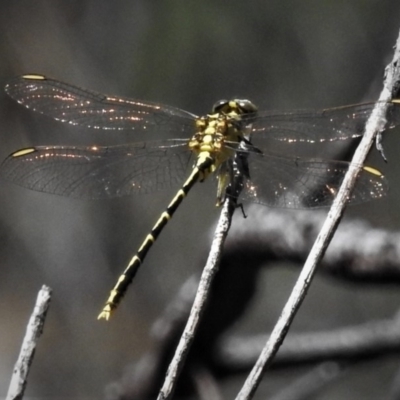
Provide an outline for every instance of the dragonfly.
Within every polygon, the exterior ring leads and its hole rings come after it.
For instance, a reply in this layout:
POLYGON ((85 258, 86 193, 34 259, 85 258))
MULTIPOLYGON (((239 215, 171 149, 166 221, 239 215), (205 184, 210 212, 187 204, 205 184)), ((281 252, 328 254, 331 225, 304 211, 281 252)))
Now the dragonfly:
MULTIPOLYGON (((83 126, 94 130, 131 131, 138 136, 145 135, 149 140, 110 146, 35 146, 18 150, 6 158, 0 168, 0 177, 26 188, 57 195, 89 199, 105 199, 137 193, 149 193, 184 182, 146 237, 111 291, 98 318, 108 320, 120 302, 153 244, 195 183, 204 181, 210 174, 217 177, 217 205, 221 205, 228 195, 267 206, 289 208, 317 208, 331 205, 350 163, 342 161, 302 158, 295 155, 274 153, 270 142, 281 142, 289 151, 298 143, 326 143, 359 137, 363 134, 364 125, 377 103, 367 103, 320 110, 309 110, 281 112, 259 111, 251 101, 244 99, 222 100, 215 103, 209 115, 199 116, 171 106, 123 97, 106 95, 84 89, 40 75, 30 74, 11 79, 5 88, 8 95, 27 108, 66 123, 83 126), (242 177, 238 192, 229 191, 236 176, 242 177)), ((347 198, 350 204, 383 197, 387 191, 386 178, 375 168, 363 166, 353 193, 347 198)), ((400 124, 400 109, 394 101, 390 106, 385 130, 400 124)))

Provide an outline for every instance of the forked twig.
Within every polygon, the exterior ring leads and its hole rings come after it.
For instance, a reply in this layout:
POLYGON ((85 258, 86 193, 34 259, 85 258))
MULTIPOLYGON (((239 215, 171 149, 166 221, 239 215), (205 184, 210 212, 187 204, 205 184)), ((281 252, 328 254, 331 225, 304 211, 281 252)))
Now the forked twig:
POLYGON ((48 286, 43 286, 39 292, 34 309, 29 321, 19 356, 14 368, 12 377, 6 398, 6 400, 11 400, 22 399, 26 385, 30 366, 33 360, 34 354, 38 340, 42 333, 45 319, 51 298, 51 290, 48 286))
POLYGON ((394 94, 398 90, 400 70, 400 35, 397 40, 393 59, 386 69, 385 74, 384 86, 379 99, 366 124, 364 135, 354 155, 351 163, 336 197, 318 236, 313 246, 289 298, 268 340, 252 370, 235 400, 248 400, 252 398, 262 378, 263 373, 267 366, 271 364, 275 355, 283 341, 290 326, 307 292, 310 285, 318 264, 321 260, 330 242, 342 216, 348 199, 356 183, 356 179, 373 144, 377 135, 383 131, 386 121, 386 114, 388 106, 394 94))
POLYGON ((173 358, 169 366, 163 385, 156 400, 164 400, 171 399, 182 367, 194 338, 208 295, 214 277, 217 272, 224 242, 228 233, 233 213, 235 209, 235 201, 228 196, 222 208, 220 217, 215 232, 207 262, 201 276, 197 291, 189 317, 173 358))

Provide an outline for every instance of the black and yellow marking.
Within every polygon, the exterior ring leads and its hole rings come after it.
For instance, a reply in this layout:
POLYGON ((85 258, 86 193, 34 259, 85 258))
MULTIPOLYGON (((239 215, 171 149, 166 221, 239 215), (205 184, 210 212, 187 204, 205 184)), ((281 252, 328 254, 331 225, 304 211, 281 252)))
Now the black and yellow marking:
POLYGON ((143 262, 148 252, 181 203, 186 196, 197 181, 203 177, 214 163, 213 159, 208 155, 205 157, 199 157, 199 161, 186 181, 157 221, 150 232, 146 237, 136 254, 131 260, 114 287, 111 291, 106 303, 97 319, 109 319, 112 312, 118 305, 136 274, 140 266, 143 262))

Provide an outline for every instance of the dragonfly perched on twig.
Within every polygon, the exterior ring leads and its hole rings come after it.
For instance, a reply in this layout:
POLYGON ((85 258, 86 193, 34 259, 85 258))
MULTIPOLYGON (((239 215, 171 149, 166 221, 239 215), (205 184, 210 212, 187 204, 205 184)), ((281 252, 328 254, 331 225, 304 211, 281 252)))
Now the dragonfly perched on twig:
MULTIPOLYGON (((298 208, 310 208, 330 206, 349 166, 347 162, 320 159, 309 159, 274 153, 267 142, 277 140, 292 148, 295 143, 321 143, 355 138, 363 134, 364 126, 376 103, 361 104, 315 111, 259 112, 252 102, 243 99, 223 100, 216 103, 209 114, 199 117, 191 113, 169 106, 117 96, 109 96, 86 90, 39 75, 25 75, 9 81, 5 92, 25 107, 67 123, 96 129, 129 130, 147 135, 148 141, 106 147, 93 145, 85 147, 53 146, 37 146, 15 151, 1 164, 0 175, 4 178, 29 189, 60 195, 83 198, 109 198, 137 193, 149 193, 180 182, 184 183, 145 239, 112 290, 99 317, 107 320, 122 298, 149 250, 166 224, 195 183, 215 173, 218 183, 216 204, 221 204, 234 177, 238 175, 243 177, 240 189, 240 199, 275 207, 298 208), (185 175, 192 159, 192 169, 185 181, 185 175), (172 134, 175 139, 159 139, 172 134)), ((354 203, 382 197, 387 191, 386 180, 378 170, 363 166, 356 187, 347 201, 354 203)), ((386 129, 400 124, 400 108, 393 102, 386 129)))

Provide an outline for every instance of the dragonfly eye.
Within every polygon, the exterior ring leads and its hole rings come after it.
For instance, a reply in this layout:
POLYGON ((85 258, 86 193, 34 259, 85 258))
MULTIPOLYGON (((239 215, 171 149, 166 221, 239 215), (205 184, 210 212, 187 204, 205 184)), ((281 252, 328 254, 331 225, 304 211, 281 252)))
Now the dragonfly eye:
POLYGON ((243 125, 247 126, 253 123, 257 115, 257 107, 250 101, 246 99, 236 99, 232 101, 231 100, 230 104, 235 105, 235 109, 237 113, 241 115, 241 121, 245 124, 243 125))
POLYGON ((226 110, 227 109, 224 109, 229 107, 229 101, 227 100, 219 100, 213 105, 212 109, 212 113, 226 112, 226 110))
POLYGON ((251 101, 244 99, 235 99, 230 101, 226 100, 221 100, 215 103, 212 110, 213 113, 217 113, 222 112, 228 114, 233 111, 240 115, 247 114, 254 114, 257 112, 257 108, 251 101))
POLYGON ((256 113, 258 109, 250 100, 244 99, 235 99, 234 102, 236 103, 237 107, 241 112, 241 114, 245 114, 256 113))

